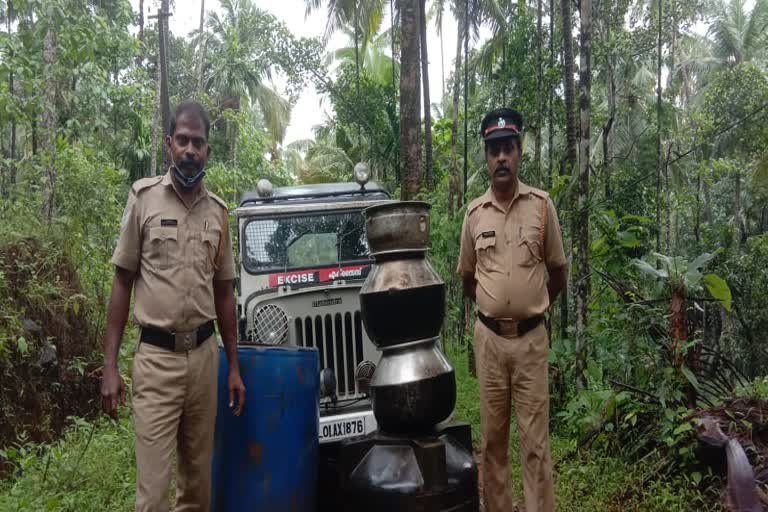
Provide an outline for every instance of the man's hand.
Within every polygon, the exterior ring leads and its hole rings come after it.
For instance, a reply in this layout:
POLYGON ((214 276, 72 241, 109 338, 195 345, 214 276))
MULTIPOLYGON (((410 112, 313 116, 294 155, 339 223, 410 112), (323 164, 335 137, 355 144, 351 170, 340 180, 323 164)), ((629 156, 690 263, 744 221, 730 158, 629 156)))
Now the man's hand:
POLYGON ((102 375, 101 397, 103 410, 113 418, 117 420, 118 404, 125 404, 125 394, 123 381, 118 368, 118 355, 122 336, 128 316, 132 288, 136 273, 116 266, 107 314, 107 319, 105 343, 105 362, 102 375))
POLYGON ((104 412, 116 420, 118 417, 118 405, 125 405, 125 393, 123 380, 117 367, 111 367, 107 366, 103 368, 101 391, 102 401, 102 407, 104 412))
POLYGON ((234 408, 233 412, 235 416, 240 416, 244 407, 246 389, 240 375, 239 370, 230 370, 228 379, 229 405, 230 409, 234 408), (235 395, 237 396, 237 400, 235 402, 235 395))
POLYGON ((463 293, 465 297, 469 299, 473 302, 476 300, 476 291, 477 283, 474 273, 465 272, 462 273, 463 293))
POLYGON ((555 300, 567 282, 567 266, 565 265, 554 269, 548 270, 549 276, 547 284, 550 306, 554 304, 555 300))
POLYGON ((235 319, 235 306, 232 280, 214 280, 213 284, 215 305, 220 332, 229 366, 228 387, 230 408, 236 416, 240 415, 243 409, 245 400, 245 387, 241 378, 237 356, 236 326, 235 319))

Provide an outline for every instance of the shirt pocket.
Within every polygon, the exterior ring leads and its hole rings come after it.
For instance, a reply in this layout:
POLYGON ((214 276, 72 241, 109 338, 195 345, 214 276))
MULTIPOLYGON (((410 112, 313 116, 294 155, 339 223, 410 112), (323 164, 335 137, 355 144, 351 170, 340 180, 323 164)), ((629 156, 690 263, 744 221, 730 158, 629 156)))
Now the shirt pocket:
POLYGON ((207 230, 203 230, 200 235, 200 246, 201 252, 199 256, 199 260, 202 264, 205 271, 208 272, 216 268, 216 258, 221 238, 221 231, 217 229, 209 229, 207 230))
POLYGON ((160 270, 166 270, 172 267, 176 264, 178 249, 178 227, 164 227, 151 227, 149 233, 150 246, 148 258, 151 265, 160 270))
POLYGON ((530 233, 524 235, 520 241, 519 246, 521 254, 519 261, 520 266, 527 267, 531 267, 540 264, 543 260, 543 250, 538 232, 530 233))
POLYGON ((484 269, 489 271, 497 269, 496 259, 497 261, 497 243, 496 236, 484 236, 481 234, 475 241, 475 249, 478 265, 484 269))

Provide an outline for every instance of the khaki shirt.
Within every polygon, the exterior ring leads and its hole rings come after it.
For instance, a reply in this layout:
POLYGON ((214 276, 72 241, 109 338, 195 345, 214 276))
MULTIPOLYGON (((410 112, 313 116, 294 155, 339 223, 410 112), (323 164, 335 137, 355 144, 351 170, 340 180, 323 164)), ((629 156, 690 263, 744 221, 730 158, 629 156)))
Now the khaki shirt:
POLYGON ((562 267, 567 263, 564 252, 559 223, 554 205, 546 192, 518 182, 518 191, 507 210, 496 200, 490 188, 480 197, 470 203, 463 223, 458 273, 473 273, 477 281, 476 300, 479 310, 486 315, 495 318, 522 320, 545 312, 550 305, 546 284, 548 271, 562 267))
POLYGON ((216 318, 213 287, 213 280, 233 280, 235 274, 226 203, 210 192, 201 184, 189 209, 182 200, 170 173, 161 176, 141 179, 135 182, 131 189, 121 224, 120 237, 111 260, 114 265, 136 273, 134 298, 134 315, 139 325, 170 331, 184 332, 194 330, 205 322, 216 318))

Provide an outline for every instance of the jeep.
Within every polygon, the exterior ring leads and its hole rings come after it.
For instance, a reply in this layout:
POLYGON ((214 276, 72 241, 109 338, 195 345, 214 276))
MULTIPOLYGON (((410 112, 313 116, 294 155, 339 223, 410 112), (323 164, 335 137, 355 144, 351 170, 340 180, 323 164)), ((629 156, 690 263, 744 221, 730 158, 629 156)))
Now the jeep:
POLYGON ((240 261, 238 295, 239 343, 284 344, 318 348, 321 372, 319 440, 321 447, 348 438, 367 434, 377 429, 368 394, 368 385, 380 356, 365 332, 360 311, 359 291, 368 274, 372 261, 369 255, 362 209, 372 205, 390 201, 390 195, 376 183, 366 181, 364 172, 357 182, 292 186, 273 188, 267 180, 260 181, 255 192, 245 193, 236 211, 240 261))

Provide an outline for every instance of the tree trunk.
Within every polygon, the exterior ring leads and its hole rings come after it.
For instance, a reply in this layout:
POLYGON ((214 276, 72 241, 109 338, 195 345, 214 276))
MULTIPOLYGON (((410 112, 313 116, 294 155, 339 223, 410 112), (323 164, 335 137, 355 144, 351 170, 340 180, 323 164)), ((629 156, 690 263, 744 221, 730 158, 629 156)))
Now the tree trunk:
POLYGON ((197 75, 197 90, 199 94, 203 89, 203 71, 207 41, 204 32, 205 8, 205 0, 201 0, 201 7, 198 36, 199 38, 199 42, 197 50, 198 52, 197 75))
MULTIPOLYGON (((457 28, 457 35, 456 54, 454 68, 453 95, 452 100, 451 150, 451 164, 449 186, 449 196, 456 199, 457 203, 461 195, 461 190, 459 182, 459 173, 457 153, 458 135, 459 109, 460 92, 459 79, 461 69, 462 53, 462 47, 464 35, 463 21, 463 16, 458 13, 457 28)), ((449 200, 451 211, 453 211, 453 201, 449 200)), ((461 10, 457 4, 457 11, 461 10)))
POLYGON ((439 27, 440 31, 440 39, 441 61, 441 100, 445 96, 446 92, 445 87, 445 74, 444 57, 443 34, 442 19, 439 27))
POLYGON ((566 144, 565 167, 561 168, 564 174, 572 175, 577 159, 575 104, 574 63, 571 29, 571 21, 570 0, 561 0, 561 9, 563 40, 563 75, 565 99, 566 119, 566 144))
MULTIPOLYGON (((547 80, 548 92, 548 106, 547 110, 548 118, 548 170, 547 179, 545 183, 545 187, 549 188, 554 172, 554 117, 553 113, 554 91, 554 84, 547 80)), ((554 36, 554 27, 556 22, 555 5, 554 0, 550 0, 550 12, 549 37, 550 69, 554 69, 555 65, 554 36)))
POLYGON ((542 33, 542 0, 537 0, 537 28, 536 32, 537 42, 537 61, 536 116, 534 163, 538 181, 538 186, 544 187, 544 182, 541 165, 543 113, 544 109, 543 104, 543 74, 542 51, 543 40, 542 33))
MULTIPOLYGON (((235 120, 228 121, 229 137, 231 142, 230 151, 230 160, 235 168, 236 167, 237 159, 237 149, 239 133, 239 123, 235 120)), ((236 112, 240 112, 241 102, 241 98, 238 96, 230 101, 231 109, 236 112)))
POLYGON ((135 59, 135 63, 137 67, 141 66, 143 55, 144 29, 144 0, 139 0, 138 15, 139 13, 138 22, 139 28, 138 37, 140 44, 140 50, 137 55, 135 59))
POLYGON ((669 169, 667 163, 669 160, 669 155, 672 148, 672 144, 667 145, 667 158, 663 164, 664 188, 666 193, 664 201, 665 209, 665 254, 671 254, 671 241, 672 219, 671 207, 672 197, 672 193, 669 181, 669 169))
MULTIPOLYGON (((170 108, 168 86, 168 30, 169 0, 162 0, 161 5, 161 11, 158 16, 159 30, 159 61, 161 74, 160 87, 160 101, 163 131, 162 136, 169 134, 171 117, 170 108)), ((168 158, 167 151, 163 150, 163 168, 168 168, 168 158)))
MULTIPOLYGON (((16 148, 16 120, 15 114, 11 120, 11 134, 9 161, 9 188, 13 188, 16 182, 16 164, 15 160, 16 148)), ((11 21, 14 17, 12 0, 8 0, 6 7, 6 29, 9 36, 11 35, 11 21)), ((9 66, 9 95, 12 100, 15 99, 14 77, 13 66, 9 66)), ((12 52, 9 56, 10 59, 15 58, 12 52)))
MULTIPOLYGON (((613 158, 612 143, 612 127, 615 121, 616 109, 616 91, 613 62, 612 56, 610 50, 606 53, 607 88, 608 118, 603 127, 603 153, 604 163, 603 168, 605 199, 611 197, 611 171, 610 166, 613 158)), ((606 38, 609 48, 611 42, 610 25, 610 21, 606 19, 606 38)))
POLYGON ((420 165, 421 154, 420 131, 420 108, 421 104, 420 91, 419 12, 419 4, 414 1, 403 1, 400 6, 401 26, 400 39, 401 43, 400 106, 400 159, 401 181, 401 200, 413 199, 419 193, 421 180, 420 165))
MULTIPOLYGON (((151 159, 149 176, 157 176, 158 145, 160 137, 161 107, 161 89, 160 85, 161 81, 161 71, 159 61, 156 67, 156 92, 155 97, 151 139, 151 159)), ((160 149, 164 152, 163 145, 160 149)))
POLYGON ((462 204, 466 204, 467 199, 466 197, 468 185, 468 99, 469 94, 468 83, 468 71, 469 67, 468 56, 469 50, 468 46, 469 42, 469 29, 470 23, 469 0, 465 0, 465 10, 464 15, 465 19, 464 30, 464 66, 463 73, 464 109, 463 123, 464 127, 463 154, 463 169, 462 192, 462 204))
POLYGON ((144 0, 139 0, 139 21, 138 19, 139 27, 139 32, 138 36, 141 43, 143 43, 144 37, 144 0))
POLYGON ((427 30, 425 0, 419 0, 421 64, 423 96, 424 128, 425 160, 425 183, 430 191, 433 185, 433 156, 431 122, 431 104, 430 97, 428 68, 429 64, 427 46, 427 30))
POLYGON ((700 230, 701 196, 701 178, 700 173, 701 172, 697 171, 696 178, 696 192, 695 197, 696 201, 695 216, 694 235, 697 246, 700 242, 700 230))
POLYGON ((661 215, 661 171, 662 161, 661 138, 661 98, 662 90, 661 79, 662 57, 662 28, 663 0, 658 0, 658 23, 657 46, 657 87, 656 122, 657 139, 656 144, 657 161, 656 206, 656 251, 661 253, 661 232, 662 228, 661 215))
MULTIPOLYGON (((358 2, 354 0, 353 4, 354 6, 354 39, 355 61, 356 72, 355 76, 356 80, 356 95, 360 96, 360 69, 359 46, 359 32, 358 9, 358 2)), ((357 144, 360 145, 361 133, 360 123, 356 123, 357 133, 357 144)))
POLYGON ((36 156, 38 152, 38 148, 37 127, 37 120, 33 119, 31 123, 31 128, 32 150, 32 156, 36 156))
MULTIPOLYGON (((16 183, 16 164, 15 160, 16 150, 16 142, 17 130, 15 114, 11 121, 11 138, 9 151, 9 166, 10 188, 14 187, 16 183)), ((11 98, 14 98, 14 75, 12 71, 9 71, 9 94, 11 98)))
POLYGON ((43 44, 43 58, 47 76, 46 80, 43 118, 46 134, 45 146, 49 149, 49 157, 46 163, 47 177, 43 189, 43 214, 50 224, 55 214, 56 205, 55 200, 56 174, 56 128, 58 122, 56 108, 56 80, 54 74, 54 68, 56 61, 56 36, 52 27, 48 27, 43 44))
POLYGON ((576 290, 577 313, 576 326, 576 363, 577 385, 583 388, 586 383, 583 373, 585 368, 588 336, 587 310, 590 285, 589 256, 589 212, 587 203, 589 194, 590 150, 591 76, 591 46, 592 0, 581 0, 581 36, 579 77, 580 99, 580 126, 581 138, 579 148, 579 154, 578 235, 578 278, 576 290))
POLYGON ((711 199, 710 190, 708 182, 706 178, 702 179, 702 186, 704 197, 704 218, 706 223, 708 227, 711 227, 713 220, 713 214, 711 206, 711 199))
POLYGON ((736 227, 737 245, 741 244, 744 237, 744 231, 741 219, 742 215, 741 212, 741 173, 739 164, 737 164, 735 175, 735 186, 734 209, 734 223, 736 227))
MULTIPOLYGON (((561 175, 572 177, 576 165, 577 155, 575 105, 574 64, 572 42, 570 0, 560 0, 563 41, 563 76, 566 114, 566 153, 560 168, 561 175)), ((570 287, 566 284, 561 295, 561 338, 567 338, 568 320, 568 291, 570 287)), ((568 198, 567 204, 572 204, 572 198, 568 198)))

